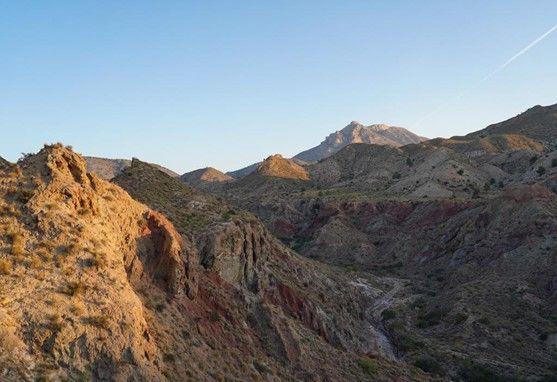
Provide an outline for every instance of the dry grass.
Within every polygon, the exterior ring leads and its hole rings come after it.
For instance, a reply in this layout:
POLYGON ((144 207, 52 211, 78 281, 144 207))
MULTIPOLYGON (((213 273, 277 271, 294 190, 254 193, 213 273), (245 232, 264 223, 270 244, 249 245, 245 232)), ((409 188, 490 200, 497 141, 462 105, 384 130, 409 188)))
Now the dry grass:
POLYGON ((29 268, 34 269, 39 269, 42 265, 43 263, 40 257, 38 256, 32 256, 28 263, 29 268))
POLYGON ((72 303, 70 307, 70 313, 71 311, 74 315, 79 316, 83 315, 85 311, 85 304, 81 301, 77 301, 73 303, 72 303))
POLYGON ((94 326, 101 328, 107 329, 109 326, 110 318, 106 315, 97 315, 89 317, 89 323, 94 326))
POLYGON ((69 296, 75 296, 84 293, 84 292, 86 288, 84 284, 80 282, 72 281, 67 283, 61 288, 60 292, 69 296))
POLYGON ((24 255, 25 249, 25 239, 23 235, 19 232, 13 231, 9 233, 9 236, 11 240, 11 254, 17 258, 15 259, 19 259, 24 255))
POLYGON ((8 275, 12 272, 13 266, 12 268, 12 263, 10 260, 6 259, 0 259, 0 274, 7 275, 8 275))

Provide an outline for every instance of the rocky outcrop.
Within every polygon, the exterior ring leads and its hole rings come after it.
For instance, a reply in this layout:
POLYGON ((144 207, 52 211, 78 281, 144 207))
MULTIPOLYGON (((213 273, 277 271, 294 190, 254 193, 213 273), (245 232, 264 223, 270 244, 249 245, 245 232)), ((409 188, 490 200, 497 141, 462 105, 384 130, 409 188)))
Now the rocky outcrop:
POLYGON ((85 161, 78 155, 60 145, 52 145, 19 162, 15 172, 5 173, 0 188, 0 201, 5 212, 0 217, 3 233, 1 237, 0 312, 6 319, 0 321, 0 332, 11 339, 0 352, 22 351, 19 360, 26 360, 24 368, 17 362, 7 364, 0 356, 0 368, 3 376, 14 376, 13 380, 56 379, 121 380, 165 380, 160 364, 162 355, 145 315, 143 303, 137 291, 143 288, 160 289, 174 295, 183 291, 191 297, 195 295, 195 275, 191 267, 195 255, 166 219, 130 198, 128 194, 117 186, 104 182, 86 171, 85 161))

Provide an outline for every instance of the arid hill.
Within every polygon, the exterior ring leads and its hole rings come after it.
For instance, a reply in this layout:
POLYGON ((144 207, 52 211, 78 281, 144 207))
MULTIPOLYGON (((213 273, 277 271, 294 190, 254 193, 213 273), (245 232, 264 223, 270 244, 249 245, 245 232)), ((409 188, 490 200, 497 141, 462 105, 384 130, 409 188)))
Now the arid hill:
POLYGON ((557 131, 555 127, 557 124, 557 104, 549 106, 542 106, 538 105, 531 108, 515 117, 509 119, 505 121, 491 125, 482 130, 468 134, 467 137, 480 137, 484 136, 510 134, 515 135, 519 135, 541 142, 553 143, 557 141, 557 131))
POLYGON ((0 373, 2 381, 69 380, 117 381, 250 380, 349 380, 410 381, 430 379, 415 367, 400 362, 380 322, 368 310, 383 299, 380 280, 367 280, 378 288, 372 294, 330 267, 302 258, 276 240, 253 215, 231 207, 213 197, 205 196, 152 166, 136 160, 114 180, 128 190, 137 201, 116 184, 109 183, 86 171, 85 160, 57 143, 0 171, 0 373))
POLYGON ((259 176, 274 177, 286 179, 308 180, 309 178, 307 171, 301 166, 295 162, 295 161, 283 158, 280 154, 269 156, 266 160, 259 164, 256 171, 259 176))
MULTIPOLYGON (((357 380, 365 377, 366 372, 360 377, 361 368, 342 366, 356 356, 356 364, 369 362, 361 358, 362 354, 375 354, 374 362, 380 371, 373 373, 377 380, 398 376, 402 380, 413 373, 406 366, 391 363, 396 357, 389 347, 389 341, 381 335, 381 326, 375 327, 374 320, 368 321, 367 309, 381 298, 379 294, 373 297, 363 292, 350 281, 326 266, 302 259, 275 239, 254 216, 195 190, 140 161, 135 162, 114 180, 135 198, 164 213, 187 238, 197 246, 203 271, 199 276, 200 293, 211 301, 218 301, 219 323, 226 327, 227 338, 213 338, 216 345, 225 340, 230 351, 218 348, 222 358, 231 357, 230 352, 266 365, 281 379, 322 378, 357 380), (239 344, 245 341, 246 336, 253 339, 249 352, 239 344), (219 281, 220 288, 214 287, 215 279, 219 281), (326 364, 321 363, 320 359, 327 359, 326 364), (239 328, 250 328, 247 332, 239 328), (340 299, 344 305, 337 305, 340 299), (225 294, 229 290, 235 294, 225 294)), ((411 378, 421 379, 418 373, 411 378)), ((237 363, 246 362, 241 360, 230 360, 237 363)), ((229 370, 223 375, 231 375, 229 370)))
POLYGON ((225 174, 218 170, 211 167, 208 167, 183 174, 180 178, 183 181, 188 184, 196 187, 202 189, 206 188, 217 183, 227 183, 235 179, 229 175, 225 174))
MULTIPOLYGON (((131 160, 123 159, 112 159, 93 157, 84 157, 85 161, 86 160, 88 171, 95 173, 96 175, 105 180, 110 180, 121 173, 125 169, 131 166, 131 160)), ((152 165, 156 167, 162 171, 173 177, 178 177, 179 175, 173 171, 166 168, 156 164, 152 165)))

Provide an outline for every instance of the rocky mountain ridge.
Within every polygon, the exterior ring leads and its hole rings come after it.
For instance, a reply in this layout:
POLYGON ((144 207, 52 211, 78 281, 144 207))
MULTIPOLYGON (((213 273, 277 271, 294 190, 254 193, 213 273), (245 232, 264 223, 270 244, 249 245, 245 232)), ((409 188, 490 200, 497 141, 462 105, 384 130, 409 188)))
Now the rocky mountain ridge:
MULTIPOLYGON (((291 160, 302 166, 311 163, 317 162, 330 156, 349 144, 356 143, 363 143, 383 145, 398 147, 412 143, 418 143, 427 140, 427 138, 421 137, 404 128, 391 126, 383 124, 378 124, 366 126, 356 121, 353 121, 341 130, 331 134, 319 145, 295 155, 291 160)), ((236 179, 244 177, 255 171, 262 162, 258 162, 238 170, 226 173, 236 179)))
POLYGON ((398 147, 413 143, 419 143, 427 139, 417 135, 404 128, 378 124, 366 126, 356 121, 353 121, 341 130, 331 134, 318 146, 302 152, 294 156, 294 158, 310 163, 316 162, 330 156, 349 144, 360 143, 383 145, 398 147))

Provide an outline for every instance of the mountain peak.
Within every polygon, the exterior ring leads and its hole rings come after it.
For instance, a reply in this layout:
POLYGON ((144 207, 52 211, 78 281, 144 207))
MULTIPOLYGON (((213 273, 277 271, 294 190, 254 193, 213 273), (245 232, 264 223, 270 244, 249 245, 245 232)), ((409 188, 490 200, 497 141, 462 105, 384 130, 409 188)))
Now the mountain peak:
POLYGON ((341 130, 333 133, 326 137, 324 141, 319 145, 313 148, 300 153, 293 158, 309 163, 316 162, 330 156, 349 144, 356 143, 377 144, 398 147, 409 144, 422 142, 427 139, 415 134, 404 128, 391 126, 384 124, 375 124, 366 126, 357 121, 353 121, 341 130))

